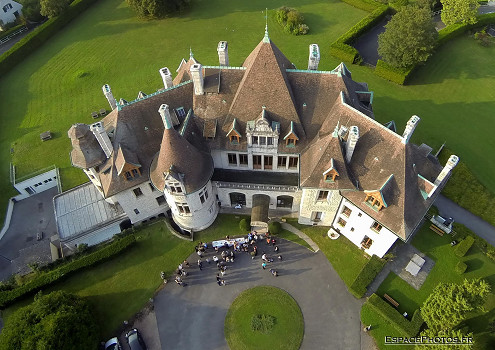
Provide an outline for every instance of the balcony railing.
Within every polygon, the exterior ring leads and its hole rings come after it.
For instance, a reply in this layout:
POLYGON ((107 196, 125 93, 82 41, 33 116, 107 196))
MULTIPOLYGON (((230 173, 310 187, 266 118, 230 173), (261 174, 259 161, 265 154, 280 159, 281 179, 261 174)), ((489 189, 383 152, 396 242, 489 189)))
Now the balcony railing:
POLYGON ((226 188, 241 189, 250 190, 271 191, 294 192, 298 190, 297 186, 274 185, 269 185, 249 184, 241 183, 223 182, 217 181, 216 183, 218 188, 226 188))

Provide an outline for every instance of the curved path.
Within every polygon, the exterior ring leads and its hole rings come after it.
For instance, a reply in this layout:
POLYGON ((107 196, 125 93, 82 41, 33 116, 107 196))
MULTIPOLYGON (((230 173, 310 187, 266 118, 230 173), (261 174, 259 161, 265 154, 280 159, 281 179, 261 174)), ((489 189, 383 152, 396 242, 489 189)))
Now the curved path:
MULTIPOLYGON (((322 252, 314 253, 299 245, 281 239, 278 243, 284 261, 277 260, 268 266, 278 270, 280 277, 273 277, 268 270, 262 270, 260 254, 254 260, 246 253, 237 253, 234 264, 229 264, 225 276, 226 286, 217 286, 216 281, 217 268, 213 262, 209 265, 205 263, 202 272, 197 268, 197 256, 194 254, 189 257, 191 267, 187 268, 189 274, 186 278, 187 286, 182 288, 172 281, 153 299, 162 349, 186 350, 201 349, 228 349, 223 330, 225 316, 232 302, 243 290, 260 285, 272 285, 283 289, 293 296, 301 308, 305 323, 305 333, 301 349, 361 349, 361 332, 360 313, 361 301, 355 299, 347 290, 345 286, 322 252)), ((269 256, 274 253, 272 247, 259 242, 258 247, 260 253, 265 250, 269 256)), ((211 257, 214 253, 210 250, 207 255, 211 257)))

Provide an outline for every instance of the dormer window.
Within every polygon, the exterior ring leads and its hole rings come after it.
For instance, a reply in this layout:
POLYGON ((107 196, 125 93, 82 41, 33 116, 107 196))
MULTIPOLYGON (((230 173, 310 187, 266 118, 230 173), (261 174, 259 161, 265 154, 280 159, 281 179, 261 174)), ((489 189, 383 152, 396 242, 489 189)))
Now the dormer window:
POLYGON ((366 194, 365 202, 373 209, 377 211, 380 211, 384 206, 384 205, 378 196, 371 194, 366 194))
POLYGON ((297 142, 299 139, 295 132, 295 125, 293 121, 291 121, 290 128, 289 132, 288 132, 284 138, 287 147, 295 147, 297 142))
POLYGON ((369 206, 376 211, 380 211, 383 207, 387 208, 388 205, 385 199, 384 194, 390 187, 389 185, 392 181, 395 175, 391 174, 379 190, 371 191, 364 191, 366 195, 365 199, 365 203, 369 206))
POLYGON ((183 192, 180 183, 176 182, 178 183, 170 183, 168 184, 168 188, 171 193, 179 194, 183 192))
POLYGON ((330 167, 323 173, 324 179, 327 182, 335 182, 335 180, 339 175, 338 171, 335 168, 334 162, 333 158, 331 158, 330 163, 330 167))
POLYGON ((233 144, 239 144, 241 135, 239 131, 238 130, 239 126, 236 118, 234 118, 231 129, 229 131, 227 134, 227 137, 229 137, 230 143, 233 144))
POLYGON ((129 181, 139 177, 142 175, 141 170, 141 165, 139 162, 138 158, 135 153, 128 150, 128 149, 124 148, 119 145, 119 148, 117 152, 117 156, 115 162, 115 166, 117 170, 117 174, 120 176, 123 176, 126 181, 129 181))

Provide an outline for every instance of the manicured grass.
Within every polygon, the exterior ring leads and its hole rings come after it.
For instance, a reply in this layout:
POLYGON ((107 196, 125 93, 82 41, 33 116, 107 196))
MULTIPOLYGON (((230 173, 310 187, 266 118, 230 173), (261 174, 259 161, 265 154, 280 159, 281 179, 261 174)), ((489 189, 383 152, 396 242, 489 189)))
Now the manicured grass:
MULTIPOLYGON (((390 273, 376 293, 381 297, 386 293, 393 297, 400 304, 398 309, 401 313, 406 312, 410 315, 420 307, 439 282, 452 283, 460 283, 464 279, 483 278, 489 282, 494 289, 495 285, 495 262, 484 255, 477 246, 473 246, 464 257, 459 259, 454 252, 454 248, 450 246, 451 237, 447 235, 442 237, 429 230, 427 223, 414 238, 412 244, 435 261, 435 265, 419 292, 413 288, 394 273, 390 273), (464 261, 468 266, 467 271, 462 275, 455 273, 455 267, 458 261, 464 261)), ((495 344, 495 336, 489 332, 489 323, 495 321, 495 295, 491 294, 485 308, 487 312, 473 314, 466 323, 474 333, 475 339, 480 345, 479 349, 491 348, 487 344, 495 344)), ((383 345, 385 335, 398 335, 396 331, 375 315, 371 315, 368 309, 364 309, 361 314, 364 323, 373 325, 371 333, 383 349, 393 349, 393 347, 383 345)))
POLYGON ((295 243, 303 246, 311 250, 312 250, 309 244, 304 240, 295 234, 287 230, 283 229, 282 228, 281 232, 276 235, 278 237, 291 241, 295 243))
POLYGON ((310 237, 318 246, 325 255, 341 278, 348 287, 350 287, 355 279, 369 259, 370 258, 345 237, 342 235, 336 240, 331 240, 327 235, 328 227, 310 226, 298 224, 297 219, 288 219, 287 222, 300 230, 310 237))
POLYGON ((304 330, 304 322, 302 313, 296 301, 286 292, 279 288, 267 286, 261 286, 249 289, 243 292, 235 299, 226 316, 224 331, 227 342, 231 350, 250 350, 248 349, 264 350, 281 349, 288 350, 292 349, 297 350, 300 346, 303 338, 304 330), (253 330, 252 323, 253 318, 259 315, 263 315, 269 320, 274 320, 273 327, 270 323, 266 332, 253 330))
MULTIPOLYGON (((230 235, 239 235, 238 223, 239 219, 232 215, 219 215, 214 224, 206 230, 195 234, 195 242, 185 241, 175 237, 167 229, 163 222, 159 222, 137 229, 136 234, 137 241, 135 245, 114 259, 83 271, 47 289, 45 293, 61 289, 88 298, 94 306, 95 313, 100 326, 100 335, 102 339, 109 338, 122 323, 140 310, 153 295, 162 282, 160 278, 160 271, 165 271, 168 277, 173 274, 178 265, 194 251, 194 247, 199 241, 208 242, 230 235)), ((6 309, 1 315, 7 320, 12 311, 29 303, 33 298, 29 298, 6 309)))
MULTIPOLYGON (((69 155, 71 145, 66 132, 74 122, 93 123, 91 112, 109 106, 101 91, 102 84, 109 83, 116 98, 135 99, 139 91, 151 93, 163 87, 158 70, 167 65, 173 73, 183 57, 188 58, 191 46, 197 59, 204 64, 214 65, 218 63, 216 48, 219 40, 229 40, 229 64, 239 66, 264 36, 264 10, 269 5, 269 20, 270 36, 297 66, 303 68, 307 65, 308 45, 314 42, 330 43, 367 13, 336 0, 316 2, 312 0, 274 0, 269 3, 259 0, 248 1, 236 0, 194 0, 189 11, 175 17, 153 21, 138 20, 123 0, 103 0, 96 3, 46 44, 0 80, 0 112, 3 117, 0 133, 1 190, 6 195, 15 194, 8 181, 8 163, 12 161, 16 165, 19 176, 53 164, 60 166, 63 186, 66 190, 87 180, 80 169, 72 168, 69 155), (283 5, 295 7, 305 16, 305 21, 311 29, 311 35, 297 36, 285 34, 274 18, 274 9, 283 5), (39 138, 39 133, 50 129, 54 136, 52 140, 42 143, 39 138)), ((7 196, 0 205, 0 213, 5 212, 7 196)), ((328 62, 329 56, 324 49, 321 56, 328 62)))

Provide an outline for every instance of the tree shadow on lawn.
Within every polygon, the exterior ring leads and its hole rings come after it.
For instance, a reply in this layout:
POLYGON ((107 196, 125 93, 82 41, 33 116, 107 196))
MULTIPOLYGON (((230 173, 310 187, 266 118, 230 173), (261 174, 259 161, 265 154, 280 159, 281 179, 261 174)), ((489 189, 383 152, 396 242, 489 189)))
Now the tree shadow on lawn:
POLYGON ((117 334, 117 329, 122 326, 124 321, 129 319, 143 307, 148 298, 143 298, 143 294, 147 294, 147 290, 143 289, 134 289, 136 290, 116 293, 106 293, 103 290, 101 294, 87 296, 83 297, 90 302, 92 307, 92 310, 99 325, 100 340, 105 341, 114 334, 117 334), (143 300, 142 305, 133 304, 138 300, 143 300))
POLYGON ((469 273, 480 269, 483 267, 484 263, 481 259, 475 258, 473 259, 472 259, 464 261, 465 264, 466 262, 467 267, 467 271, 466 269, 465 273, 469 273))

